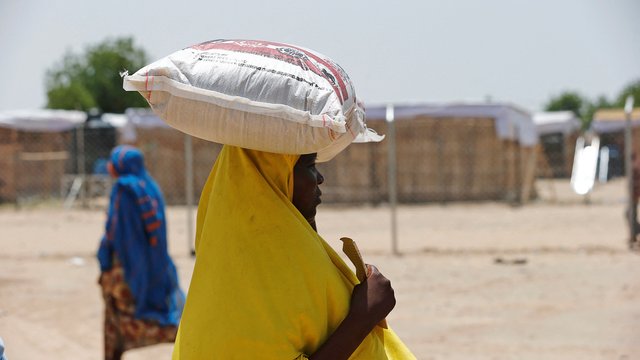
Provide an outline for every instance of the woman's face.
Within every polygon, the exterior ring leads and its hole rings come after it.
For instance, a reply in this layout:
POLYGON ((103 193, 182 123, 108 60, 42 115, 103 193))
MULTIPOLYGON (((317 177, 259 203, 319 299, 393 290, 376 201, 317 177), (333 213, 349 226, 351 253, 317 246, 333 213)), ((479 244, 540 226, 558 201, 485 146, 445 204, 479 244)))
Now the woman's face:
POLYGON ((320 198, 322 194, 318 186, 324 182, 324 178, 316 168, 316 153, 301 155, 294 167, 294 187, 292 203, 315 229, 315 222, 316 208, 321 202, 320 198))

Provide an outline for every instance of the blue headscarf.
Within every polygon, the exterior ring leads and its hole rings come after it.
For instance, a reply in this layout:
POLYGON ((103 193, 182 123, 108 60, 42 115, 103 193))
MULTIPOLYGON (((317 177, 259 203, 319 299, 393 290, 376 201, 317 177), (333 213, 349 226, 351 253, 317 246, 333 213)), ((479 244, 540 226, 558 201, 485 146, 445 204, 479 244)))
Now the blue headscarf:
POLYGON ((112 189, 105 232, 97 254, 102 272, 112 269, 113 258, 117 257, 124 270, 125 280, 131 291, 135 301, 135 318, 158 321, 161 325, 178 325, 184 302, 184 295, 179 286, 176 268, 167 251, 167 237, 163 196, 157 184, 144 168, 143 154, 137 149, 130 146, 118 146, 112 150, 109 165, 117 180, 112 189))

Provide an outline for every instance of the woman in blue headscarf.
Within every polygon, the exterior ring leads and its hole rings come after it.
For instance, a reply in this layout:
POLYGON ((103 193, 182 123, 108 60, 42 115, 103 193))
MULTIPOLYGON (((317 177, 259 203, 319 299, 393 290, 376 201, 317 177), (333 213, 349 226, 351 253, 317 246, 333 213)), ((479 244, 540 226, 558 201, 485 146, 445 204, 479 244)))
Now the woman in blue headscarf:
POLYGON ((100 282, 105 303, 105 360, 120 359, 124 351, 157 343, 174 341, 184 302, 184 295, 179 286, 176 268, 167 251, 167 238, 163 196, 157 184, 145 170, 142 153, 136 148, 129 146, 118 146, 110 153, 109 172, 117 179, 112 189, 105 232, 97 254, 101 270, 100 282))

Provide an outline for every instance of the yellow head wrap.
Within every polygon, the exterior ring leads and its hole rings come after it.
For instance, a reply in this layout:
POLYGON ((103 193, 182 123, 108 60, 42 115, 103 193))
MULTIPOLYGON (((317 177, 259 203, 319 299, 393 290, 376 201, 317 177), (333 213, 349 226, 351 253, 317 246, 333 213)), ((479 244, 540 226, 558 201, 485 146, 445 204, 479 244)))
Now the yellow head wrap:
MULTIPOLYGON (((173 360, 198 359, 294 359, 313 353, 339 325, 348 312, 352 288, 358 281, 352 271, 312 228, 291 202, 293 191, 293 168, 299 156, 267 153, 228 146, 224 146, 204 188, 198 210, 196 238, 196 262, 173 354, 173 360)), ((414 358, 391 330, 376 327, 353 354, 352 359, 410 359, 414 358)))

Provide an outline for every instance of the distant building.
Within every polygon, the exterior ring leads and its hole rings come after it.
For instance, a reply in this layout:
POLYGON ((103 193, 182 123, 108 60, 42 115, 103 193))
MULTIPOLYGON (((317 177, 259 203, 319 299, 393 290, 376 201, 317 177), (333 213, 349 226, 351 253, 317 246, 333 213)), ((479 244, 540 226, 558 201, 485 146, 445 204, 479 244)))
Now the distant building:
POLYGON ((534 114, 533 119, 540 141, 540 149, 538 156, 537 176, 549 178, 565 178, 571 176, 576 141, 579 135, 581 126, 581 120, 571 111, 557 111, 553 112, 542 112, 534 114))
MULTIPOLYGON (((485 104, 456 103, 452 104, 430 104, 398 105, 394 107, 397 139, 397 170, 398 200, 404 203, 495 200, 513 202, 525 202, 533 196, 535 177, 535 147, 538 142, 537 134, 530 114, 517 106, 497 103, 485 104)), ((387 155, 390 139, 386 139, 377 144, 355 144, 349 147, 330 162, 320 165, 326 180, 323 186, 323 198, 328 202, 383 202, 387 200, 387 155)), ((366 108, 367 125, 382 134, 388 134, 388 125, 385 120, 386 107, 382 106, 366 108)))
MULTIPOLYGON (((617 176, 623 176, 625 172, 624 161, 625 138, 624 134, 626 125, 626 115, 622 109, 600 109, 594 114, 591 127, 594 132, 600 136, 600 146, 609 148, 609 168, 608 170, 609 178, 617 176)), ((635 153, 640 155, 640 108, 635 108, 632 112, 632 119, 631 123, 632 129, 632 139, 633 143, 632 148, 635 153)))
POLYGON ((33 110, 0 111, 0 202, 15 202, 20 198, 59 196, 62 176, 69 170, 71 156, 69 146, 72 142, 72 130, 77 126, 84 123, 87 117, 86 113, 79 111, 37 109, 33 110))

